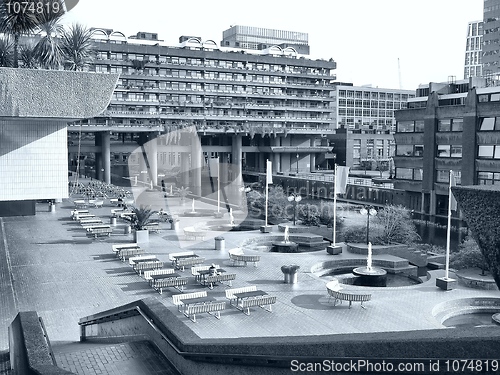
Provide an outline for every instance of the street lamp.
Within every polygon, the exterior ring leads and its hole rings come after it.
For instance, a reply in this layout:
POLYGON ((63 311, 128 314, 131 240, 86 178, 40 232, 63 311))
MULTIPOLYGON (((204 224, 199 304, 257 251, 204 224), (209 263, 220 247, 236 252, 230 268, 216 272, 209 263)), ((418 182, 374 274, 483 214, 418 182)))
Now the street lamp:
POLYGON ((297 193, 293 193, 287 198, 289 202, 294 202, 294 209, 293 224, 295 227, 296 221, 296 209, 297 203, 301 201, 302 199, 302 197, 297 193))
POLYGON ((297 176, 299 172, 299 155, 297 152, 296 156, 297 164, 297 176))
POLYGON ((360 212, 362 215, 366 215, 367 217, 367 223, 366 240, 367 246, 369 243, 369 228, 370 216, 374 216, 377 215, 377 211, 371 206, 366 206, 361 209, 360 212))

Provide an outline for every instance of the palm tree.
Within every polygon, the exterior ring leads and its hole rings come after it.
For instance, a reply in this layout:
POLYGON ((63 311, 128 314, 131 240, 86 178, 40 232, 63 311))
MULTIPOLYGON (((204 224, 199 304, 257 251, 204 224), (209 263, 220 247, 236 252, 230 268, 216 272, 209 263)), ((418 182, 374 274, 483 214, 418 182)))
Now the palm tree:
POLYGON ((40 20, 39 32, 43 35, 34 48, 34 52, 37 60, 43 68, 52 69, 56 69, 60 67, 64 60, 59 37, 63 32, 64 30, 62 26, 59 22, 63 14, 61 13, 56 15, 52 14, 46 14, 45 12, 40 14, 39 18, 40 20))
POLYGON ((60 0, 52 0, 52 2, 59 2, 60 6, 58 7, 52 7, 48 10, 44 7, 42 12, 30 11, 26 1, 13 0, 9 0, 9 2, 3 1, 0 4, 0 32, 1 32, 14 36, 13 62, 13 66, 18 68, 20 45, 20 37, 23 35, 28 35, 38 28, 42 26, 46 23, 55 19, 59 19, 64 13, 64 9, 60 0), (58 8, 57 12, 53 11, 58 8), (16 11, 17 8, 21 11, 16 11))
POLYGON ((29 41, 20 46, 20 56, 22 63, 22 67, 25 68, 30 69, 34 69, 38 68, 38 61, 34 50, 36 46, 31 42, 29 41))
POLYGON ((152 208, 142 206, 138 208, 136 207, 132 207, 132 211, 135 215, 132 216, 132 220, 131 225, 134 230, 142 230, 149 224, 155 221, 151 216, 157 212, 150 209, 152 208))
POLYGON ((11 37, 7 35, 4 35, 0 37, 0 66, 5 67, 12 67, 14 63, 13 54, 14 47, 14 43, 11 37))
POLYGON ((66 66, 69 70, 80 71, 91 63, 94 52, 92 42, 92 31, 81 24, 73 24, 69 29, 63 32, 61 40, 61 47, 64 57, 66 66))

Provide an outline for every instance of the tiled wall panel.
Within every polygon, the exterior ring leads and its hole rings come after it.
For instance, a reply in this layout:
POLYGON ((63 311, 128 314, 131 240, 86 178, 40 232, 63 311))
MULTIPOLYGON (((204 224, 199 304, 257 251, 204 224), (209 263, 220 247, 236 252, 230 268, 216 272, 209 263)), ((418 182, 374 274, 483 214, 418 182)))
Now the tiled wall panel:
POLYGON ((0 201, 39 199, 67 198, 68 194, 67 149, 67 131, 66 124, 50 121, 22 120, 14 121, 0 121, 0 201))

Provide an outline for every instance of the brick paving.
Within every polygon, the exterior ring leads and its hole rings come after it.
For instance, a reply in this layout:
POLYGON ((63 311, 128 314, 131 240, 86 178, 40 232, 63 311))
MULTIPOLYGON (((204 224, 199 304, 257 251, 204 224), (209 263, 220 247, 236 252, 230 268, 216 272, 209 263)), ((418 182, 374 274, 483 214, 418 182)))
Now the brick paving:
MULTIPOLYGON (((179 232, 168 230, 169 224, 163 223, 160 234, 150 234, 150 243, 141 246, 149 253, 168 263, 168 253, 191 250, 206 258, 206 264, 217 263, 227 270, 237 274, 233 287, 255 285, 278 298, 272 313, 252 307, 250 317, 231 307, 221 313, 221 321, 208 314, 197 315, 197 323, 192 322, 179 313, 179 322, 186 325, 201 338, 236 338, 268 336, 321 335, 329 334, 413 330, 444 328, 431 311, 440 302, 469 297, 499 297, 498 292, 459 287, 446 293, 435 286, 435 277, 444 275, 442 270, 431 272, 431 279, 419 285, 395 288, 371 288, 346 286, 346 289, 370 291, 372 298, 363 310, 356 302, 350 310, 347 304, 334 306, 328 300, 325 285, 328 280, 312 273, 311 268, 319 263, 339 258, 360 256, 344 252, 337 256, 331 256, 324 251, 295 254, 272 253, 246 249, 245 253, 262 255, 258 266, 233 267, 228 259, 227 250, 240 245, 247 239, 264 235, 257 231, 239 232, 222 232, 210 231, 205 241, 184 241, 182 228, 214 221, 213 217, 181 219, 179 232), (296 285, 285 284, 280 267, 285 264, 297 264, 301 266, 296 285), (225 251, 214 250, 214 236, 225 236, 225 251)), ((125 263, 116 259, 111 251, 111 244, 133 242, 133 234, 125 234, 123 222, 118 224, 109 238, 95 240, 87 238, 78 223, 70 219, 70 211, 74 208, 70 199, 56 205, 56 213, 50 213, 45 205, 37 204, 37 215, 28 217, 0 218, 0 350, 8 349, 7 328, 17 311, 36 310, 43 319, 50 338, 56 348, 59 342, 75 342, 79 340, 78 320, 83 317, 146 297, 156 298, 173 311, 177 311, 170 296, 179 292, 168 289, 160 296, 125 263)), ((103 208, 89 210, 109 223, 111 206, 106 204, 103 208)), ((164 202, 154 193, 142 193, 143 202, 164 202)), ((220 300, 225 300, 223 285, 207 292, 220 300)), ((193 281, 189 271, 184 271, 191 279, 186 291, 207 290, 193 281)), ((169 208, 179 212, 190 210, 191 204, 182 207, 174 202, 169 208)), ((201 203, 196 202, 198 208, 208 208, 201 203)))

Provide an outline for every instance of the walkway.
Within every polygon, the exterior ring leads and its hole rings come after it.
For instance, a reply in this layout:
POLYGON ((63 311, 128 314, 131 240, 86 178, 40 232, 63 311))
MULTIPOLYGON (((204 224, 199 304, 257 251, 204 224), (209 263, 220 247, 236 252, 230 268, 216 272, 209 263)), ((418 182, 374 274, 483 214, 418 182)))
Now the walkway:
MULTIPOLYGON (((169 253, 190 249, 206 259, 206 263, 217 263, 237 274, 233 287, 255 285, 278 298, 272 314, 260 309, 253 309, 249 317, 230 307, 222 312, 220 321, 207 314, 199 315, 195 324, 179 313, 179 321, 191 328, 200 337, 239 337, 317 335, 358 332, 417 330, 444 328, 433 316, 432 308, 441 302, 466 297, 499 297, 498 291, 486 291, 459 287, 446 293, 436 287, 434 277, 442 275, 442 270, 432 272, 432 279, 420 285, 396 288, 367 288, 350 286, 346 288, 369 290, 373 297, 364 310, 355 303, 350 310, 346 304, 334 307, 328 300, 325 285, 328 280, 314 276, 310 267, 322 262, 347 256, 345 252, 337 256, 328 255, 325 251, 295 254, 270 253, 247 250, 248 254, 260 254, 262 259, 258 266, 234 267, 229 262, 227 250, 241 244, 245 239, 262 236, 261 232, 213 232, 203 241, 183 241, 182 227, 202 224, 214 218, 182 218, 180 232, 167 230, 168 224, 162 223, 165 229, 158 234, 151 234, 149 244, 142 246, 148 252, 167 262, 169 253), (297 285, 284 284, 280 267, 285 264, 297 264, 301 266, 297 285), (226 251, 214 250, 214 236, 223 235, 226 241, 226 251)), ((151 289, 146 282, 134 273, 128 265, 117 260, 111 252, 111 244, 133 242, 132 234, 124 234, 124 224, 115 227, 110 238, 95 240, 87 238, 77 222, 70 220, 71 202, 66 200, 56 206, 56 213, 49 213, 46 205, 37 204, 37 215, 29 217, 1 218, 0 223, 0 299, 0 351, 8 348, 7 328, 17 311, 36 310, 43 319, 52 342, 76 342, 79 338, 79 318, 146 297, 158 298, 169 310, 176 311, 171 301, 172 291, 168 290, 161 295, 151 289)), ((111 207, 106 205, 102 208, 89 210, 105 220, 109 220, 111 207)), ((225 300, 223 286, 208 292, 218 299, 225 300)), ((162 202, 161 196, 152 192, 142 194, 152 201, 162 202)), ((191 281, 187 290, 203 290, 200 286, 191 281)), ((175 203, 178 210, 191 210, 190 203, 184 208, 175 203)), ((202 203, 196 202, 198 208, 206 208, 202 203)))

